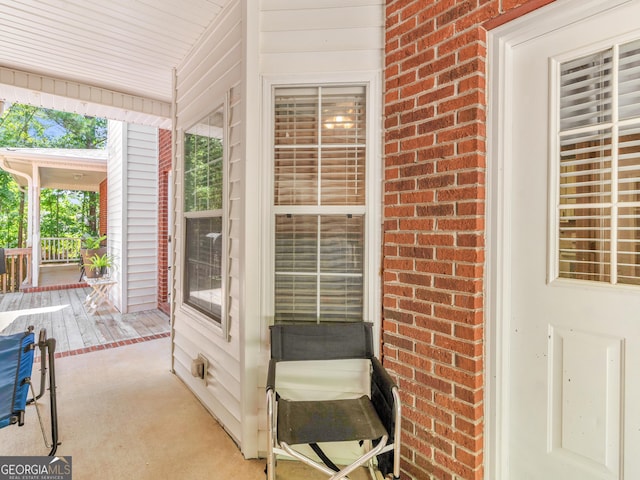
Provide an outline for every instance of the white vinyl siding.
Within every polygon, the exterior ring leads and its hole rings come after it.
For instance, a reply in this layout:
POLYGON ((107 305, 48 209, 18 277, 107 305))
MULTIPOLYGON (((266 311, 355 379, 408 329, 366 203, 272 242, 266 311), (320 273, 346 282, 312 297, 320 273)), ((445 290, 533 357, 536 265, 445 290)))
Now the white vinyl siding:
POLYGON ((153 309, 157 308, 157 279, 158 191, 157 179, 158 159, 158 136, 156 128, 111 121, 109 127, 108 202, 107 241, 110 254, 114 256, 117 266, 112 273, 118 281, 117 288, 112 290, 114 304, 124 313, 153 309))
POLYGON ((384 1, 336 0, 319 2, 315 0, 262 0, 260 18, 261 41, 260 50, 260 65, 262 74, 311 73, 369 71, 380 70, 384 45, 384 1))
POLYGON ((176 72, 176 115, 175 134, 176 168, 174 174, 176 183, 175 196, 176 213, 175 220, 176 234, 173 241, 175 294, 173 369, 239 444, 243 443, 242 424, 241 357, 239 305, 242 301, 239 263, 241 254, 243 150, 241 146, 243 114, 240 94, 242 83, 242 2, 234 1, 225 8, 216 22, 208 30, 201 42, 176 72), (185 245, 183 207, 184 203, 182 179, 184 174, 183 133, 205 116, 225 102, 226 97, 228 105, 227 128, 228 191, 227 197, 229 217, 226 227, 228 234, 228 287, 226 299, 229 326, 228 337, 223 335, 220 328, 196 310, 183 306, 183 278, 182 265, 185 245), (191 376, 190 362, 200 354, 204 355, 209 363, 206 382, 191 376))
POLYGON ((640 93, 640 40, 605 49, 595 53, 564 62, 559 67, 559 106, 558 229, 558 277, 595 281, 617 284, 640 284, 640 93))
POLYGON ((127 313, 157 308, 158 273, 157 275, 158 255, 158 128, 131 124, 126 124, 127 139, 126 176, 128 185, 126 196, 126 247, 127 283, 126 297, 127 313))

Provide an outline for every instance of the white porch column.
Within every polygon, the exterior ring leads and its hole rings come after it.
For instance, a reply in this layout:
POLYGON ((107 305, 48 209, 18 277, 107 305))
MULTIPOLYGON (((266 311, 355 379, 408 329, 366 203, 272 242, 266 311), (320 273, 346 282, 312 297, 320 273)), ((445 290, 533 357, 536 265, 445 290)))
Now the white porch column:
POLYGON ((34 163, 32 167, 32 181, 30 189, 29 208, 29 219, 32 223, 30 231, 32 231, 31 237, 32 253, 32 278, 31 283, 33 287, 37 287, 39 281, 40 253, 40 187, 41 183, 38 163, 34 163))
MULTIPOLYGON (((35 222, 34 212, 34 206, 36 202, 34 200, 34 186, 32 177, 22 172, 16 170, 9 167, 6 161, 6 157, 0 157, 0 167, 7 172, 16 175, 21 176, 27 180, 27 231, 26 248, 32 248, 31 270, 29 269, 23 284, 30 286, 32 286, 33 270, 35 253, 33 249, 33 231, 35 223, 39 224, 39 220, 35 222)), ((38 203, 39 201, 39 187, 38 189, 38 203)), ((38 209, 38 217, 39 215, 39 207, 38 209)))

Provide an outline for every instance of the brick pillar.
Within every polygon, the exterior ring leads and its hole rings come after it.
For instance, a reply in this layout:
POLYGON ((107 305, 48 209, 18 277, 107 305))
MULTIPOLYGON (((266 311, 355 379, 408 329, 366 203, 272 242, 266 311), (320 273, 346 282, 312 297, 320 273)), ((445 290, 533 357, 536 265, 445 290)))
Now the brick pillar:
POLYGON ((158 230, 158 308, 168 314, 170 311, 167 282, 168 282, 168 255, 167 251, 169 238, 168 219, 169 198, 168 197, 168 179, 171 168, 172 146, 172 142, 171 131, 161 129, 159 132, 159 146, 158 150, 159 154, 159 165, 158 192, 159 196, 158 219, 159 223, 158 230))
POLYGON ((432 0, 387 0, 386 21, 384 204, 383 351, 385 365, 397 376, 404 403, 402 479, 479 480, 483 478, 484 404, 484 325, 485 215, 487 20, 495 26, 541 6, 551 0, 432 0))
POLYGON ((108 213, 107 204, 107 200, 108 196, 107 191, 107 178, 99 184, 99 232, 100 236, 107 235, 107 211, 108 213))

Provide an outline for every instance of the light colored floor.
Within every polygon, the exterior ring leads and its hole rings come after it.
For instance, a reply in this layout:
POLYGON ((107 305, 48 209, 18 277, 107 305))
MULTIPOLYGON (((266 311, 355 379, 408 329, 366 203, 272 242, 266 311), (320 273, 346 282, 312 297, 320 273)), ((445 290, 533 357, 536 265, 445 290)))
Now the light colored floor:
MULTIPOLYGON (((74 479, 208 479, 217 478, 264 479, 264 461, 245 461, 234 443, 176 376, 170 373, 170 339, 161 339, 123 347, 58 359, 56 363, 60 434, 61 443, 56 455, 72 456, 74 479)), ((24 427, 11 426, 0 430, 0 455, 45 455, 49 452, 44 445, 35 411, 30 407, 24 427)))
MULTIPOLYGON (((58 359, 56 363, 60 437, 59 456, 72 456, 73 479, 199 480, 204 479, 264 480, 265 460, 245 460, 234 442, 177 377, 170 373, 170 340, 166 338, 118 348, 58 359)), ((44 445, 34 407, 28 407, 24 427, 10 426, 0 430, 0 456, 46 455, 49 449, 44 445)), ((325 475, 293 462, 278 462, 278 480, 303 480, 327 479, 325 475)), ((359 472, 351 479, 358 480, 368 478, 365 472, 359 472)), ((44 404, 45 422, 48 422, 48 406, 44 404)))
POLYGON ((123 314, 105 304, 99 307, 95 314, 88 314, 83 303, 91 289, 87 287, 28 293, 9 293, 0 295, 0 333, 10 334, 24 331, 29 325, 33 325, 37 333, 42 327, 47 329, 48 336, 56 338, 57 343, 56 352, 81 352, 92 348, 96 348, 134 341, 159 335, 168 335, 170 328, 169 317, 160 311, 154 310, 123 314))
POLYGON ((63 264, 59 265, 55 264, 40 264, 40 271, 39 280, 38 282, 39 286, 66 285, 76 283, 80 283, 80 269, 78 264, 63 264))

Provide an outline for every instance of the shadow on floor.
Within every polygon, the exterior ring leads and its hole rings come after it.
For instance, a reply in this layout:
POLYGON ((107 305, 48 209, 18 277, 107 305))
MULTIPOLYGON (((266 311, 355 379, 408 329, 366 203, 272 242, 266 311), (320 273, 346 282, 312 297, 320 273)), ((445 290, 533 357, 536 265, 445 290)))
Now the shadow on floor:
MULTIPOLYGON (((205 479, 218 478, 263 480, 265 462, 261 460, 245 460, 233 441, 178 378, 170 373, 170 339, 162 339, 129 346, 60 359, 56 362, 60 437, 62 443, 56 454, 60 456, 72 456, 73 479, 205 479)), ((0 430, 0 455, 45 455, 48 451, 44 444, 35 411, 29 406, 24 427, 10 426, 0 430)))

